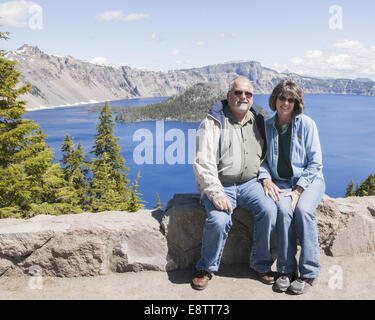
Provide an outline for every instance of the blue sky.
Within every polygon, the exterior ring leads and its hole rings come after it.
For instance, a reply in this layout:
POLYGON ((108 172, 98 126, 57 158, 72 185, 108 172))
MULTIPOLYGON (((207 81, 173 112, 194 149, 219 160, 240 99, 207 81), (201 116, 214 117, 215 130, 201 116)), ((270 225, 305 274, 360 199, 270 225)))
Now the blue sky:
POLYGON ((123 65, 150 70, 167 70, 188 68, 239 60, 257 60, 264 66, 280 71, 288 70, 302 74, 319 76, 352 78, 363 77, 375 79, 375 18, 375 1, 367 0, 356 1, 350 0, 285 1, 267 0, 262 1, 240 0, 233 2, 217 0, 156 0, 120 1, 37 0, 33 1, 0 1, 0 31, 11 31, 11 40, 1 42, 1 48, 8 50, 14 50, 26 43, 30 45, 37 45, 43 52, 60 55, 69 55, 82 60, 113 65, 123 65))

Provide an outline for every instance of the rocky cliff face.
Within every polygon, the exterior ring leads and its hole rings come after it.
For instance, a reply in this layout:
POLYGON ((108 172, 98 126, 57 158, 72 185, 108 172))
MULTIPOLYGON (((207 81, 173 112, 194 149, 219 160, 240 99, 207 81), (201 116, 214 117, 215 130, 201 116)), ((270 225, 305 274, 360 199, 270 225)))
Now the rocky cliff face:
POLYGON ((262 67, 260 63, 255 61, 235 62, 207 66, 200 68, 185 69, 165 72, 142 71, 125 66, 121 67, 115 67, 98 65, 76 59, 70 56, 62 57, 44 53, 36 47, 25 45, 20 48, 7 54, 7 58, 18 62, 17 68, 22 74, 22 83, 31 83, 33 87, 32 92, 24 97, 28 102, 27 109, 61 105, 69 105, 90 102, 143 97, 168 96, 179 93, 197 83, 204 82, 214 82, 226 90, 230 82, 235 76, 242 75, 249 77, 254 83, 255 94, 270 93, 276 84, 282 79, 291 77, 300 83, 306 93, 349 94, 375 95, 375 82, 367 82, 345 79, 326 80, 300 76, 296 74, 279 73, 268 68, 262 67))
MULTIPOLYGON (((169 201, 165 212, 144 210, 135 213, 117 212, 87 213, 57 216, 40 215, 28 220, 0 219, 0 276, 9 276, 27 273, 33 275, 36 271, 44 275, 65 277, 88 276, 117 272, 152 270, 170 271, 194 266, 200 256, 202 233, 206 217, 206 212, 199 202, 200 194, 179 194, 169 201)), ((319 242, 322 254, 334 256, 350 256, 365 253, 375 254, 375 196, 336 199, 325 196, 315 212, 319 235, 319 242)), ((223 264, 248 263, 253 234, 253 215, 240 207, 233 212, 233 224, 227 240, 222 259, 223 264)), ((277 254, 276 242, 274 240, 271 249, 275 259, 277 254)))

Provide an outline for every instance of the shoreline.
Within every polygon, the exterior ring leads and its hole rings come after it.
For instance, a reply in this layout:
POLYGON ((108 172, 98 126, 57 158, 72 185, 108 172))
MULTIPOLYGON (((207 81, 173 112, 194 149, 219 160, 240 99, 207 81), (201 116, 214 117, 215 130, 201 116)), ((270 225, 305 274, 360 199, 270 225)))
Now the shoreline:
POLYGON ((89 105, 94 105, 103 103, 108 102, 108 103, 117 101, 126 100, 146 99, 157 98, 162 98, 162 96, 153 97, 151 96, 149 97, 143 97, 129 98, 125 98, 113 100, 104 100, 100 101, 94 100, 93 99, 87 102, 78 102, 67 104, 62 105, 46 106, 40 106, 36 108, 29 108, 25 107, 26 112, 39 111, 44 110, 61 108, 66 107, 77 107, 89 105))
MULTIPOLYGON (((108 102, 118 101, 125 100, 148 99, 153 98, 162 98, 162 96, 151 96, 147 97, 125 98, 113 100, 103 100, 101 101, 91 100, 87 102, 78 102, 69 104, 53 106, 42 106, 35 108, 29 108, 25 107, 26 112, 39 111, 41 110, 54 109, 66 107, 76 107, 88 105, 94 104, 92 105, 108 102)), ((325 95, 332 96, 330 95, 339 96, 344 96, 367 97, 371 98, 375 96, 369 95, 347 94, 322 93, 304 93, 305 97, 309 95, 325 95)), ((254 94, 260 96, 264 95, 265 96, 270 94, 261 93, 259 94, 254 94)), ((129 106, 127 107, 131 107, 133 106, 129 106)))

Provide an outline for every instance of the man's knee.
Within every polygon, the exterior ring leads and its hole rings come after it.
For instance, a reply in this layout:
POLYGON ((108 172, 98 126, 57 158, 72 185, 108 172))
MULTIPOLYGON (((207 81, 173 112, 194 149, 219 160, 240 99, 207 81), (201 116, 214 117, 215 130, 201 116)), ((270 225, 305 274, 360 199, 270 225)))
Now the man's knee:
POLYGON ((223 211, 214 211, 209 214, 209 216, 206 221, 206 225, 210 228, 217 230, 223 230, 228 232, 230 228, 232 223, 230 214, 227 213, 223 211))
POLYGON ((265 199, 267 200, 262 201, 259 209, 258 212, 253 212, 256 219, 264 219, 268 220, 272 225, 276 222, 277 214, 277 207, 273 200, 268 198, 265 199))

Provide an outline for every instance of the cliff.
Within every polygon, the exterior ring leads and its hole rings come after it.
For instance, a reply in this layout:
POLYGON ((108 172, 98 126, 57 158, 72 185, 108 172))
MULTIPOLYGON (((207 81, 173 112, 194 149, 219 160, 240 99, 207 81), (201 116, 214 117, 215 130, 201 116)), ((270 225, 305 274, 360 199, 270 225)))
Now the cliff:
MULTIPOLYGON (((168 204, 165 212, 142 210, 135 213, 119 212, 85 213, 73 215, 52 216, 44 215, 36 216, 28 220, 6 219, 0 220, 0 276, 12 276, 26 273, 33 275, 40 273, 44 275, 64 277, 91 276, 116 272, 151 270, 170 271, 194 266, 200 254, 202 233, 206 214, 199 202, 199 194, 177 194, 168 204)), ((333 256, 351 256, 366 253, 375 254, 375 196, 342 198, 333 199, 325 195, 315 213, 317 219, 320 245, 322 254, 333 256)), ((222 258, 222 264, 248 263, 253 228, 252 215, 246 210, 239 208, 233 213, 233 223, 222 258)), ((272 252, 276 258, 277 247, 273 240, 272 252)))
POLYGON ((345 94, 375 95, 375 82, 368 82, 346 79, 320 79, 302 76, 294 74, 279 73, 271 69, 263 67, 260 63, 255 61, 233 62, 214 65, 197 68, 177 70, 165 72, 143 71, 124 66, 120 67, 103 66, 83 61, 70 56, 62 57, 42 52, 38 47, 24 45, 17 50, 7 53, 6 58, 18 61, 17 69, 22 73, 21 83, 31 83, 33 87, 31 92, 23 98, 28 101, 27 109, 33 109, 43 107, 105 101, 132 98, 164 96, 169 96, 180 93, 197 83, 210 82, 219 85, 223 90, 227 90, 229 83, 235 76, 242 75, 249 77, 253 82, 256 95, 269 93, 281 79, 292 77, 303 87, 305 93, 345 94))

